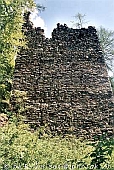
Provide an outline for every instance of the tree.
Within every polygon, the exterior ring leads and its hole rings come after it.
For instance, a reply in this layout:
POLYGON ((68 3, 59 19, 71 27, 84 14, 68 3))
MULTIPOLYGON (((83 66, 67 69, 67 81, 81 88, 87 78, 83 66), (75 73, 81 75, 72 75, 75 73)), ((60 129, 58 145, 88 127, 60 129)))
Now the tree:
POLYGON ((107 69, 113 73, 113 77, 110 77, 110 81, 113 93, 114 93, 114 31, 111 31, 106 29, 102 27, 100 27, 97 31, 99 39, 103 53, 103 55, 104 55, 107 68, 107 69))
POLYGON ((24 21, 23 18, 23 13, 27 11, 27 9, 33 10, 35 7, 34 1, 32 0, 8 0, 0 0, 0 111, 2 112, 5 107, 6 109, 6 105, 8 105, 10 96, 11 86, 11 79, 13 74, 13 70, 15 63, 15 57, 18 51, 19 51, 19 47, 24 46, 25 46, 26 43, 24 39, 24 36, 21 30, 24 21))
POLYGON ((112 77, 110 77, 110 81, 113 93, 114 95, 114 78, 112 77))
MULTIPOLYGON (((101 26, 98 30, 97 28, 97 32, 99 39, 100 43, 103 53, 103 54, 105 58, 106 63, 108 70, 112 70, 112 68, 114 60, 114 31, 111 31, 106 29, 101 26)), ((84 24, 88 23, 85 19, 85 14, 83 15, 79 13, 74 16, 75 20, 74 21, 70 21, 72 22, 74 27, 77 28, 81 29, 84 25, 84 24)))
MULTIPOLYGON (((113 65, 114 67, 114 31, 111 31, 106 29, 102 27, 100 27, 97 31, 98 35, 102 50, 103 54, 105 58, 106 65, 108 70, 113 72, 114 75, 113 65)), ((113 93, 114 93, 114 77, 110 77, 110 81, 113 93)))
POLYGON ((73 27, 80 29, 82 28, 84 24, 88 23, 89 22, 85 21, 85 17, 86 15, 85 14, 83 15, 79 13, 74 16, 75 20, 76 21, 70 21, 73 23, 73 27))
POLYGON ((102 27, 100 27, 97 31, 99 39, 103 53, 103 54, 105 58, 106 63, 108 70, 112 70, 114 59, 114 31, 111 31, 106 29, 102 27))
MULTIPOLYGON (((105 60, 108 71, 110 71, 114 72, 113 65, 114 67, 114 31, 111 31, 106 29, 101 26, 98 30, 97 28, 97 32, 99 39, 102 50, 105 60)), ((76 21, 70 21, 74 24, 72 25, 76 27, 74 28, 78 28, 80 29, 82 28, 84 24, 89 23, 87 22, 86 22, 85 18, 85 14, 83 15, 79 13, 78 14, 74 16, 75 20, 76 21)), ((114 78, 110 77, 110 80, 113 92, 114 92, 114 78)))

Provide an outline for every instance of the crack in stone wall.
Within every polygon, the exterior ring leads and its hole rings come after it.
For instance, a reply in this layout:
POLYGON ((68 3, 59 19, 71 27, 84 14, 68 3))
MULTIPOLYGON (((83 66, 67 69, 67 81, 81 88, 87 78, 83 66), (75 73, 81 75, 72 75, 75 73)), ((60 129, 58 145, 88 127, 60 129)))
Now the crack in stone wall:
POLYGON ((13 88, 16 90, 27 91, 28 100, 26 102, 26 107, 29 106, 30 107, 25 114, 27 117, 26 121, 31 124, 35 124, 36 126, 47 125, 50 129, 53 134, 73 134, 79 137, 90 138, 96 135, 100 135, 107 131, 109 136, 113 136, 113 117, 114 107, 112 97, 112 93, 110 84, 104 59, 95 28, 90 26, 86 29, 84 28, 80 29, 76 29, 68 28, 65 24, 63 25, 57 24, 57 28, 54 29, 52 33, 52 38, 49 39, 44 37, 44 31, 40 28, 33 28, 32 24, 29 20, 29 16, 27 16, 26 21, 23 27, 24 34, 27 36, 28 44, 28 49, 21 49, 20 53, 16 59, 16 64, 14 73, 13 88))

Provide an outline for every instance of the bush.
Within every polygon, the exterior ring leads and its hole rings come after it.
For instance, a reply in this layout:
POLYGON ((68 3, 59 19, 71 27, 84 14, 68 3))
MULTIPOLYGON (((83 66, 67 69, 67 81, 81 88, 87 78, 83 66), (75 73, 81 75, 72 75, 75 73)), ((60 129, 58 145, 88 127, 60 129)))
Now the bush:
MULTIPOLYGON (((30 130, 28 125, 23 124, 22 121, 19 121, 18 124, 15 124, 16 118, 15 116, 12 116, 12 120, 11 117, 9 121, 5 126, 0 128, 0 170, 33 170, 39 170, 43 169, 47 170, 52 169, 62 170, 65 169, 69 170, 73 169, 76 170, 80 169, 81 170, 88 169, 90 166, 93 158, 92 155, 95 151, 95 150, 94 146, 87 145, 87 141, 85 142, 75 138, 74 136, 67 136, 63 138, 59 136, 51 137, 49 135, 43 134, 39 140, 39 136, 40 128, 39 130, 34 132, 34 133, 30 130), (91 153, 91 156, 87 156, 85 155, 90 155, 91 153)), ((114 153, 113 151, 109 160, 108 158, 108 163, 110 164, 110 168, 113 168, 114 162, 113 163, 114 157, 114 153)))
POLYGON ((87 151, 86 145, 73 137, 69 138, 62 138, 57 136, 53 138, 48 137, 44 134, 41 139, 38 138, 38 134, 39 132, 37 131, 33 133, 30 130, 28 126, 21 123, 16 126, 15 123, 10 123, 0 129, 0 170, 4 169, 13 170, 19 169, 23 170, 28 168, 28 170, 36 169, 41 170, 44 166, 44 169, 54 168, 54 166, 59 168, 59 169, 63 169, 64 167, 76 165, 76 163, 87 151), (59 167, 60 165, 62 167, 60 168, 59 167))

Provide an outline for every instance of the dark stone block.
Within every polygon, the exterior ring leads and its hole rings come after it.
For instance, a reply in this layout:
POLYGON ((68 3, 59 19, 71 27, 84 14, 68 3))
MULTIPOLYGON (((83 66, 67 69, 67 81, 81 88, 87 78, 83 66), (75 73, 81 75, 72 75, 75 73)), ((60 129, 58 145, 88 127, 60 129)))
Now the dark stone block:
MULTIPOLYGON (((81 29, 75 29, 69 28, 65 25, 57 24, 57 28, 54 29, 52 33, 52 38, 49 39, 44 37, 44 31, 40 28, 34 28, 29 20, 29 16, 26 16, 26 22, 23 26, 23 32, 27 35, 28 45, 29 49, 21 49, 16 59, 16 65, 14 73, 13 90, 22 90, 27 91, 27 96, 26 107, 30 108, 25 112, 26 120, 32 127, 34 123, 36 128, 42 125, 47 124, 53 134, 74 134, 78 137, 91 138, 97 135, 101 135, 105 132, 111 136, 113 127, 113 117, 114 107, 113 98, 107 71, 105 64, 104 59, 99 43, 95 28, 90 26, 88 29, 83 28, 81 29), (108 128, 104 127, 107 123, 108 128)), ((12 106, 16 102, 12 99, 12 106)))

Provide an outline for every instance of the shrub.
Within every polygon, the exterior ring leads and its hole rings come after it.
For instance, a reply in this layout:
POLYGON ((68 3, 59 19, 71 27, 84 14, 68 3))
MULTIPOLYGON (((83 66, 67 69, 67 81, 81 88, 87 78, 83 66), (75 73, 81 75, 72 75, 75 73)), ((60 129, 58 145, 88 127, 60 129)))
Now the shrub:
POLYGON ((114 161, 113 163, 114 157, 114 153, 112 150, 112 145, 109 140, 104 142, 104 140, 93 143, 91 143, 91 141, 89 146, 87 141, 82 141, 79 139, 77 139, 73 136, 67 136, 64 138, 60 137, 62 136, 57 136, 53 137, 45 134, 45 133, 41 135, 39 140, 39 132, 43 129, 33 132, 32 133, 28 125, 22 123, 22 121, 18 121, 18 124, 15 123, 17 117, 13 116, 5 126, 1 127, 0 128, 0 170, 19 170, 17 169, 24 170, 39 170, 43 169, 47 170, 51 169, 64 170, 62 169, 72 170, 70 169, 79 170, 90 169, 91 165, 95 165, 98 161, 100 165, 101 166, 96 168, 103 168, 105 165, 104 159, 101 159, 103 155, 103 158, 107 157, 106 163, 110 164, 110 169, 112 168, 113 170, 114 161), (100 155, 100 157, 96 156, 100 155), (110 147, 110 149, 107 148, 110 147))

